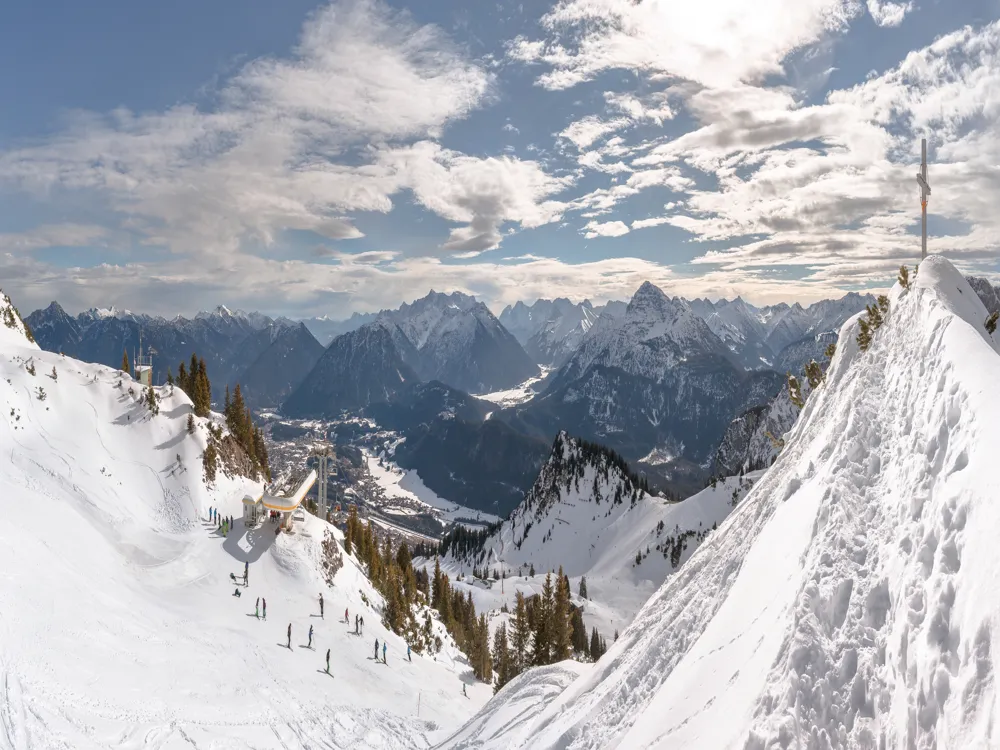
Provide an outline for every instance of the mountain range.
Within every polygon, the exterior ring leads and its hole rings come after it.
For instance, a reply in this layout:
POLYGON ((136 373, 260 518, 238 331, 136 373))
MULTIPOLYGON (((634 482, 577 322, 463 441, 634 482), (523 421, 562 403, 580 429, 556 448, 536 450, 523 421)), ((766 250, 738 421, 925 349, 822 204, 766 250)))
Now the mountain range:
POLYGON ((679 459, 702 464, 711 456, 730 421, 751 406, 767 403, 780 388, 783 377, 772 371, 745 371, 739 359, 684 300, 670 298, 648 281, 639 288, 620 317, 602 315, 587 332, 573 356, 550 379, 547 389, 533 400, 494 415, 529 433, 543 436, 556 434, 560 429, 610 446, 634 462, 655 454, 659 465, 679 459))
POLYGON ((90 309, 72 318, 56 301, 46 308, 34 312, 26 318, 42 348, 86 361, 120 368, 124 352, 133 360, 141 342, 144 352, 153 352, 155 384, 166 382, 168 369, 175 371, 180 362, 189 360, 192 353, 204 358, 213 389, 213 399, 220 401, 226 386, 239 382, 247 387, 245 398, 252 408, 277 406, 302 380, 319 358, 322 348, 302 324, 283 318, 273 318, 254 312, 232 311, 222 306, 189 319, 180 316, 170 319, 114 309, 90 309))

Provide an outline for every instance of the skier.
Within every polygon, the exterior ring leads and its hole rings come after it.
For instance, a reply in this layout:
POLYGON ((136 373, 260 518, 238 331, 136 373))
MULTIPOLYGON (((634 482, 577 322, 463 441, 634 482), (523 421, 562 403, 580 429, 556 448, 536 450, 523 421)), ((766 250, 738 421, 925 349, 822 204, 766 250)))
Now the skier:
POLYGON ((330 652, 330 649, 328 649, 326 653, 326 671, 329 675, 330 652))
POLYGON ((308 643, 307 647, 312 648, 313 627, 310 623, 310 626, 308 636, 308 643))
POLYGON ((265 621, 266 619, 266 598, 262 598, 262 616, 265 621))
POLYGON ((383 664, 387 664, 386 659, 386 652, 387 646, 386 642, 383 642, 382 646, 383 660, 383 664))
POLYGON ((364 619, 362 615, 360 620, 361 630, 361 635, 363 635, 364 623, 364 619))
POLYGON ((463 696, 466 697, 467 697, 466 687, 466 683, 463 682, 463 696))
POLYGON ((359 615, 356 614, 355 623, 355 634, 358 635, 359 633, 359 615))
POLYGON ((379 642, 377 638, 375 640, 375 660, 378 661, 378 658, 379 642))
POLYGON ((241 595, 241 593, 238 587, 237 587, 234 594, 236 597, 240 597, 241 595))
POLYGON ((255 604, 255 615, 259 620, 260 618, 260 614, 259 610, 260 602, 260 597, 258 597, 255 604))
POLYGON ((321 619, 325 619, 324 612, 324 602, 322 593, 320 593, 319 596, 319 602, 321 617, 321 619))
POLYGON ((244 586, 248 585, 248 576, 249 562, 245 560, 244 579, 244 586))
POLYGON ((287 646, 289 650, 291 650, 290 646, 291 632, 291 623, 289 623, 287 631, 287 646))
POLYGON ((349 617, 348 610, 349 609, 345 608, 345 622, 348 623, 349 623, 349 617))
POLYGON ((407 655, 408 661, 412 662, 411 651, 411 649, 410 644, 407 644, 407 655))

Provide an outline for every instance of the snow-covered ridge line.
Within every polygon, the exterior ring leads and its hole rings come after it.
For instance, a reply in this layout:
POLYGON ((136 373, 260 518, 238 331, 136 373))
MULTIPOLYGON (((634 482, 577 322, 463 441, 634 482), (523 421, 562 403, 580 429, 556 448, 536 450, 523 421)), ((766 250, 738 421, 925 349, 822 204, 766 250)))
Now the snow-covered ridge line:
POLYGON ((602 660, 551 702, 516 743, 479 744, 481 748, 708 748, 752 750, 775 747, 843 748, 896 747, 981 748, 1000 746, 1000 727, 992 720, 998 700, 993 655, 1000 646, 1000 594, 993 577, 1000 563, 994 530, 1000 526, 1000 481, 994 468, 1000 443, 1000 401, 994 395, 1000 376, 1000 345, 984 329, 985 308, 955 268, 941 257, 923 260, 909 291, 895 287, 890 295, 890 310, 867 352, 857 347, 858 315, 844 323, 825 384, 810 396, 779 457, 738 508, 646 604, 602 660))

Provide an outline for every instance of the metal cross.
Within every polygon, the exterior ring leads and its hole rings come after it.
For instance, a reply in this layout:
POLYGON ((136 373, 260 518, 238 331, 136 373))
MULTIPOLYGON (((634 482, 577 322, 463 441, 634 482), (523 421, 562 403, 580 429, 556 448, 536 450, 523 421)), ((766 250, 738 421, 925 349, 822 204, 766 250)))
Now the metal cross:
POLYGON ((927 252, 927 200, 931 193, 931 189, 927 181, 927 149, 926 138, 923 138, 921 145, 922 154, 921 161, 921 168, 916 177, 921 193, 922 225, 922 242, 921 259, 926 258, 927 252))

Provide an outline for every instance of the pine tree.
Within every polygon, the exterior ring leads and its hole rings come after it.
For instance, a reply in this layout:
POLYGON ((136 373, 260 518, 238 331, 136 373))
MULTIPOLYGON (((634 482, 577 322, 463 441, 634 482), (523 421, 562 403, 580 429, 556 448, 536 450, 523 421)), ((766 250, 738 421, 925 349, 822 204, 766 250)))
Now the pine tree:
POLYGON ((146 401, 152 415, 155 416, 159 414, 159 407, 153 387, 151 382, 147 387, 146 396, 146 401))
POLYGON ((442 575, 439 558, 435 556, 435 564, 432 585, 432 607, 436 609, 440 610, 441 606, 442 592, 442 575))
POLYGON ((166 378, 167 385, 174 385, 174 378, 171 370, 169 366, 168 367, 166 378))
POLYGON ((226 419, 230 432, 233 432, 231 412, 232 403, 230 393, 229 386, 227 383, 225 390, 223 413, 226 419))
POLYGON ((579 594, 580 598, 584 599, 588 599, 588 594, 587 590, 586 577, 582 575, 579 585, 579 594))
POLYGON ((558 573, 555 593, 554 606, 552 610, 551 639, 551 658, 553 662, 568 659, 572 654, 572 635, 570 619, 570 590, 568 578, 564 576, 561 566, 558 573))
POLYGON ((572 647, 574 653, 585 655, 588 653, 588 643, 586 629, 582 617, 582 610, 578 608, 573 609, 570 619, 572 647))
POLYGON ((123 350, 123 358, 121 367, 121 371, 125 373, 130 373, 131 371, 129 359, 127 354, 127 350, 123 350))
POLYGON ((879 295, 876 300, 879 311, 884 316, 889 313, 890 301, 887 295, 879 295))
POLYGON ((197 406, 200 410, 199 416, 208 417, 210 412, 211 404, 211 399, 210 382, 208 378, 205 363, 202 357, 198 362, 196 389, 198 396, 197 406))
MULTIPOLYGON (((490 684, 493 679, 492 656, 490 652, 489 633, 489 629, 485 614, 480 614, 478 625, 476 628, 476 639, 481 673, 479 679, 490 684)), ((474 607, 472 613, 474 617, 474 607)))
POLYGON ((189 434, 193 434, 195 430, 194 414, 189 414, 187 421, 187 430, 189 434))
POLYGON ((536 599, 534 620, 535 626, 533 649, 533 664, 538 665, 546 665, 552 663, 553 640, 550 627, 552 623, 552 613, 554 606, 554 592, 551 572, 546 575, 541 596, 536 599))
POLYGON ((1000 318, 1000 311, 995 311, 985 320, 985 327, 988 333, 992 335, 997 329, 998 318, 1000 318))
POLYGON ((824 352, 824 354, 828 359, 832 360, 835 354, 836 350, 836 342, 831 342, 827 347, 824 352))
POLYGON ((901 265, 899 271, 898 282, 903 289, 910 290, 910 282, 908 269, 905 265, 901 265))
POLYGON ((511 633, 512 669, 512 677, 516 676, 526 669, 529 662, 529 648, 531 640, 531 629, 525 599, 522 592, 517 591, 514 596, 516 601, 511 633))
POLYGON ((493 656, 494 669, 496 674, 495 694, 515 676, 512 672, 512 655, 509 647, 506 623, 502 623, 496 632, 494 639, 493 656))
POLYGON ((176 382, 177 386, 181 388, 190 398, 191 392, 186 369, 184 362, 179 363, 178 375, 176 382))
POLYGON ((802 409, 804 405, 804 401, 801 394, 801 389, 798 381, 796 377, 790 373, 787 373, 787 378, 789 393, 789 399, 794 405, 800 409, 802 409))
POLYGON ((857 344, 860 350, 863 352, 867 351, 870 346, 872 339, 872 333, 869 321, 863 318, 859 320, 859 331, 857 335, 857 344))
POLYGON ((213 441, 210 439, 203 455, 203 464, 205 476, 207 482, 213 482, 216 477, 216 472, 217 450, 213 441))
POLYGON ((811 360, 805 367, 805 374, 811 389, 815 390, 824 381, 824 374, 821 367, 815 360, 811 360))

